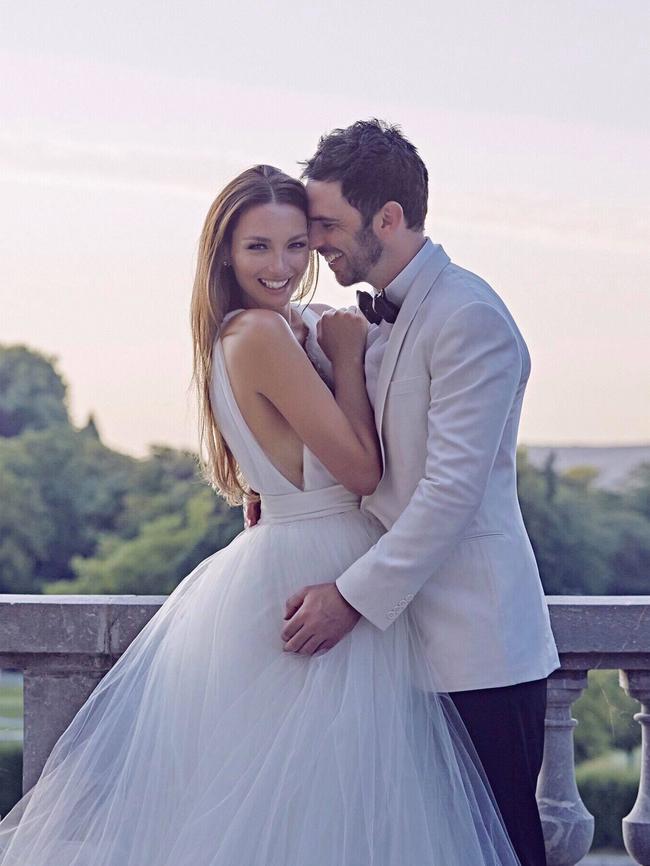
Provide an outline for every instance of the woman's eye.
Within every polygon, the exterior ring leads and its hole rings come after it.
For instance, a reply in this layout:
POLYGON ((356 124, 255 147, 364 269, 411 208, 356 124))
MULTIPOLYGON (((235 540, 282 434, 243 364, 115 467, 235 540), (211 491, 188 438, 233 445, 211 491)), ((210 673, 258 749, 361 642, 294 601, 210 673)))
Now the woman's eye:
POLYGON ((255 243, 248 246, 247 249, 252 250, 262 250, 266 249, 266 245, 262 243, 255 243))
POLYGON ((302 241, 298 242, 295 242, 290 245, 291 250, 292 249, 303 249, 307 246, 306 242, 302 241))

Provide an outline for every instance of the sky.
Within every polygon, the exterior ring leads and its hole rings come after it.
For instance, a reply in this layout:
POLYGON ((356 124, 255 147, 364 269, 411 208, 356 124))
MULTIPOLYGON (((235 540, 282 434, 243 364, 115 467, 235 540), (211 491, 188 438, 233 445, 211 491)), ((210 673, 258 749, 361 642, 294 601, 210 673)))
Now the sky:
MULTIPOLYGON (((370 2, 205 2, 26 0, 0 2, 0 344, 26 344, 55 358, 69 386, 72 417, 80 425, 94 411, 103 440, 112 447, 141 456, 153 442, 196 448, 188 311, 198 238, 208 206, 225 182, 249 165, 265 161, 296 175, 324 132, 373 115, 399 124, 427 162, 431 180, 427 232, 459 264, 485 277, 507 303, 527 339, 533 360, 519 440, 531 444, 650 443, 648 348, 650 341, 650 128, 647 83, 650 79, 650 4, 645 0, 522 0, 370 2)), ((338 305, 352 304, 355 290, 340 288, 324 266, 316 299, 338 305)))

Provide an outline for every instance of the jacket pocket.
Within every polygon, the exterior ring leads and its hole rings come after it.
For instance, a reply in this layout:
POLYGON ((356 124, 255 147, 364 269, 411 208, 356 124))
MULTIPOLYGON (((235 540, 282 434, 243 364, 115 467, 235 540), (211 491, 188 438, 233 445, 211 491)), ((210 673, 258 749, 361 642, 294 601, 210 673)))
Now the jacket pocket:
POLYGON ((425 386, 428 391, 430 380, 428 375, 419 375, 418 376, 392 381, 389 386, 387 396, 393 396, 398 394, 409 393, 415 391, 424 390, 425 386))
POLYGON ((468 534, 461 537, 461 541, 470 539, 488 537, 505 537, 505 533, 501 531, 479 531, 477 532, 468 534))

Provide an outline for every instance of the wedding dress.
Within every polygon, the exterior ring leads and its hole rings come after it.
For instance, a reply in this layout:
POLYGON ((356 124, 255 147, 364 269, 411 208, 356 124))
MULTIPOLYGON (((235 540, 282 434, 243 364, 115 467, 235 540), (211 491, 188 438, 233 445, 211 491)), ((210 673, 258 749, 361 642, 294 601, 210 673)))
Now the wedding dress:
POLYGON ((311 452, 304 450, 304 489, 292 485, 269 460, 244 422, 230 386, 221 345, 215 342, 213 400, 218 422, 249 483, 262 495, 262 521, 200 564, 179 585, 96 688, 56 744, 37 783, 0 824, 0 866, 516 866, 517 862, 468 740, 448 698, 435 693, 435 673, 422 663, 418 637, 407 609, 384 633, 364 619, 329 652, 311 657, 284 652, 280 636, 285 600, 303 585, 333 580, 380 537, 382 527, 359 510, 359 499, 337 483, 311 452))

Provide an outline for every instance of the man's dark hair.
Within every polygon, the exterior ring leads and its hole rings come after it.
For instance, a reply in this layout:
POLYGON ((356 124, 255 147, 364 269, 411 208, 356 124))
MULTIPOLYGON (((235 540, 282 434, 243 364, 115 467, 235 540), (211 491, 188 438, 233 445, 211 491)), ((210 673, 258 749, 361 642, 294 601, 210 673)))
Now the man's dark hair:
POLYGON ((423 230, 427 210, 428 188, 428 172, 415 147, 407 140, 398 127, 377 119, 358 121, 345 129, 337 129, 321 137, 315 155, 304 163, 303 178, 319 181, 340 181, 344 198, 360 212, 366 227, 380 208, 388 201, 396 201, 402 206, 407 226, 413 230, 423 230))

